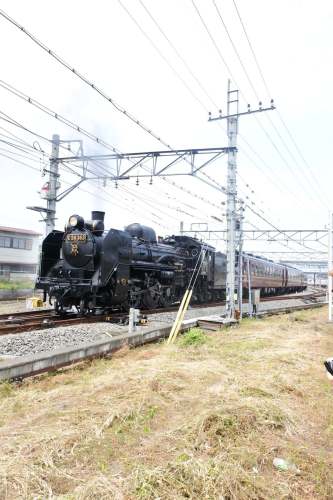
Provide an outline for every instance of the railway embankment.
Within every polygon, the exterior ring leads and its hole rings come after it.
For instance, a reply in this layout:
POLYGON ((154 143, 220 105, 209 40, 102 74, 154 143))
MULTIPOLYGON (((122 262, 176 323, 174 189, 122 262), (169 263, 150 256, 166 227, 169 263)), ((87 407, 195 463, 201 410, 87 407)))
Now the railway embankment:
POLYGON ((38 497, 83 498, 228 498, 233 499, 264 498, 333 498, 332 460, 333 418, 333 385, 327 380, 322 362, 333 353, 333 326, 326 322, 326 307, 256 320, 244 320, 240 326, 217 332, 204 333, 196 328, 178 339, 175 345, 168 346, 164 343, 151 344, 131 350, 125 347, 111 358, 91 361, 57 372, 28 379, 20 384, 0 383, 0 497, 5 499, 38 497), (288 463, 285 471, 273 465, 280 457, 288 463))

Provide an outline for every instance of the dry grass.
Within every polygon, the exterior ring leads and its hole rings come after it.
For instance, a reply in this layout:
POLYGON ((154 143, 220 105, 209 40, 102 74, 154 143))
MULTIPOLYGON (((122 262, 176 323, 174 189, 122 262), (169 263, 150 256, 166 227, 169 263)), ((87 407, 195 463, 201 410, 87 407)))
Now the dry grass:
POLYGON ((30 498, 87 499, 238 499, 333 499, 332 457, 333 421, 333 388, 326 379, 322 363, 324 358, 333 354, 333 326, 326 324, 326 310, 315 310, 257 321, 245 321, 240 328, 207 334, 197 331, 173 346, 158 344, 123 353, 111 359, 97 361, 25 382, 20 386, 0 384, 0 499, 30 498), (298 469, 285 472, 274 469, 272 462, 275 457, 282 457, 295 464, 298 469))

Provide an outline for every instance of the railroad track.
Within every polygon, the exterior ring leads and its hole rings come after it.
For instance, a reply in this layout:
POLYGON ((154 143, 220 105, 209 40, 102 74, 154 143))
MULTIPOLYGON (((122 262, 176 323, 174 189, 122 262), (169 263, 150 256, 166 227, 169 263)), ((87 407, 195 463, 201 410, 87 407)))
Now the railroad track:
MULTIPOLYGON (((107 356, 127 345, 134 347, 166 338, 169 334, 171 325, 164 325, 157 328, 149 329, 140 328, 138 332, 111 335, 107 340, 101 339, 91 342, 64 347, 54 350, 41 352, 33 354, 5 360, 1 360, 0 367, 0 381, 7 380, 19 381, 25 378, 37 375, 52 370, 52 371, 84 361, 107 356)), ((258 316, 268 316, 274 314, 288 313, 300 310, 322 307, 324 303, 320 302, 321 303, 301 304, 294 306, 284 306, 270 310, 260 312, 258 316)), ((181 326, 180 331, 184 331, 196 326, 201 326, 200 321, 202 322, 203 318, 193 318, 184 321, 181 326)))
MULTIPOLYGON (((91 316, 86 316, 82 317, 72 312, 64 317, 57 316, 53 310, 34 310, 10 314, 0 314, 0 336, 16 333, 22 333, 34 330, 48 329, 53 327, 68 326, 101 322, 110 322, 114 323, 127 321, 128 313, 113 313, 91 316)), ((295 294, 267 297, 261 297, 261 302, 297 299, 309 302, 315 302, 326 293, 318 291, 307 294, 299 295, 295 294)), ((168 312, 173 312, 178 310, 178 305, 170 307, 161 309, 162 308, 143 311, 144 315, 150 315, 168 312)), ((200 308, 225 306, 225 301, 192 304, 191 309, 200 308)), ((244 303, 249 302, 245 298, 244 303)))

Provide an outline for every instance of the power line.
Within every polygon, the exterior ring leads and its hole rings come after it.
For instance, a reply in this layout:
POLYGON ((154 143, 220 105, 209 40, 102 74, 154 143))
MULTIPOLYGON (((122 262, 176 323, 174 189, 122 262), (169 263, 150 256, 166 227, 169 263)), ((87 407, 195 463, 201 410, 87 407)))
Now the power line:
MULTIPOLYGON (((205 92, 210 101, 217 107, 216 105, 205 89, 201 83, 191 70, 184 59, 169 38, 156 20, 151 13, 145 6, 141 0, 139 0, 142 6, 169 44, 176 54, 181 60, 187 69, 196 81, 205 92)), ((219 50, 207 27, 199 11, 194 4, 194 6, 199 16, 211 38, 217 50, 219 50)), ((259 154, 254 150, 244 137, 240 135, 242 139, 259 158, 259 154)), ((142 33, 147 37, 146 34, 138 24, 133 18, 133 16, 130 16, 133 20, 142 33)), ((148 39, 156 50, 156 46, 149 36, 148 39)), ((289 189, 285 184, 284 189, 289 190, 292 195, 294 196, 292 192, 289 189)), ((275 187, 276 185, 276 180, 270 180, 275 187)), ((242 152, 251 160, 253 161, 245 151, 242 152)), ((164 57, 159 50, 158 52, 165 61, 164 57)), ((228 31, 229 37, 232 43, 233 43, 231 38, 228 31)), ((202 172, 203 175, 206 176, 206 174, 202 172)), ((126 10, 129 15, 131 14, 126 10)), ((299 206, 303 209, 302 205, 299 206)), ((283 189, 280 191, 284 192, 283 189)), ((227 29, 225 25, 223 26, 227 29)))
MULTIPOLYGON (((101 146, 102 146, 111 151, 117 153, 121 153, 115 146, 96 136, 78 124, 73 122, 56 111, 49 108, 35 99, 25 94, 4 81, 0 80, 0 86, 17 97, 28 103, 55 119, 101 146)), ((201 201, 217 208, 221 208, 219 206, 199 195, 179 185, 170 179, 167 179, 162 177, 163 181, 173 186, 177 189, 180 190, 201 201)), ((11 119, 10 123, 38 136, 38 134, 19 123, 11 119)), ((48 138, 44 138, 44 140, 50 141, 48 138)), ((105 166, 101 167, 106 171, 105 166)), ((141 165, 143 169, 145 166, 141 165)))
MULTIPOLYGON (((218 106, 213 100, 204 87, 200 81, 193 72, 187 63, 165 32, 152 14, 147 8, 144 4, 142 0, 138 0, 150 18, 156 26, 176 54, 180 59, 186 68, 197 83, 203 91, 212 104, 216 107, 218 106)), ((221 16, 220 16, 223 23, 228 34, 230 40, 234 48, 235 48, 234 44, 225 24, 221 16)), ((240 135, 243 141, 251 148, 253 152, 259 156, 256 152, 245 139, 244 137, 240 135)), ((245 151, 242 152, 251 160, 253 161, 245 151)), ((242 61, 240 61, 245 72, 246 69, 242 61)), ((202 21, 204 20, 197 9, 196 9, 202 21)), ((140 26, 136 23, 142 33, 143 31, 140 26)), ((275 187, 276 182, 270 180, 275 187)), ((149 41, 156 47, 154 43, 153 43, 149 37, 149 41)), ((249 77, 247 74, 250 84, 252 84, 249 77)), ((288 190, 288 187, 284 188, 288 190)), ((284 192, 283 189, 280 191, 284 192)), ((240 60, 240 56, 238 55, 238 56, 240 60)), ((257 98, 259 96, 256 94, 257 98)), ((292 196, 294 194, 291 192, 292 196)))
POLYGON ((218 109, 218 105, 214 102, 210 95, 209 95, 199 79, 194 73, 191 68, 175 46, 152 14, 146 6, 142 0, 139 0, 139 2, 152 21, 160 32, 179 59, 180 59, 187 70, 200 88, 212 105, 218 109))
POLYGON ((236 10, 238 17, 243 28, 244 33, 247 39, 249 46, 251 50, 258 69, 267 92, 267 95, 270 96, 270 92, 267 84, 255 53, 250 40, 247 33, 246 29, 236 3, 235 0, 232 0, 236 10))
POLYGON ((252 81, 242 60, 236 46, 235 45, 227 27, 224 21, 220 11, 215 1, 216 0, 212 0, 214 6, 216 10, 218 16, 226 32, 230 42, 235 52, 243 70, 252 89, 258 101, 260 101, 256 88, 254 86, 252 81))
POLYGON ((0 10, 0 15, 21 31, 43 50, 47 53, 64 67, 90 87, 100 95, 116 109, 124 115, 130 120, 165 146, 170 149, 174 149, 170 145, 161 139, 158 135, 120 105, 98 86, 91 81, 84 75, 78 71, 71 65, 59 56, 36 37, 17 22, 2 10, 0 10))
POLYGON ((18 164, 22 165, 40 173, 40 169, 38 169, 38 168, 23 162, 17 159, 11 157, 3 153, 0 153, 0 157, 1 156, 13 161, 18 164))
MULTIPOLYGON (((239 20, 253 57, 265 88, 268 96, 271 94, 267 83, 252 44, 246 29, 245 24, 238 8, 235 0, 232 0, 239 20)), ((314 175, 310 166, 305 159, 303 154, 297 144, 291 132, 281 114, 279 111, 277 111, 278 115, 294 146, 307 168, 309 173, 310 173, 312 178, 316 184, 320 191, 320 197, 321 195, 321 189, 317 179, 314 175)))
MULTIPOLYGON (((189 67, 184 59, 179 52, 175 47, 152 15, 144 5, 142 1, 139 0, 142 6, 164 37, 188 70, 189 70, 191 74, 200 85, 201 88, 204 89, 200 82, 195 76, 189 67)), ((170 65, 166 59, 156 46, 156 45, 136 21, 127 9, 121 4, 127 13, 128 14, 144 36, 148 39, 153 46, 158 52, 161 57, 170 65)), ((226 67, 230 70, 227 65, 215 41, 210 33, 208 28, 194 2, 192 1, 195 8, 211 39, 219 53, 226 67)), ((205 90, 206 94, 210 100, 216 107, 216 105, 205 90)), ((232 43, 233 43, 231 38, 228 31, 228 35, 232 43)), ((186 88, 193 94, 186 84, 186 88)), ((243 137, 242 138, 246 143, 247 141, 243 137)), ((241 60, 241 62, 243 67, 245 68, 241 60)), ((207 174, 201 173, 205 176, 207 174)), ((245 152, 243 153, 248 156, 245 152)), ((249 78, 250 83, 252 83, 249 78)), ((225 28, 227 29, 224 23, 225 28)), ((275 182, 272 183, 275 185, 275 182)), ((223 23, 222 17, 221 18, 223 23)))
POLYGON ((191 0, 192 4, 198 15, 203 25, 217 52, 223 64, 227 70, 233 81, 236 83, 236 81, 230 68, 224 57, 217 44, 209 29, 202 16, 199 10, 194 1, 195 0, 191 0))
POLYGON ((154 137, 171 150, 171 146, 167 144, 160 138, 149 129, 146 127, 133 116, 129 114, 126 110, 118 105, 100 89, 96 85, 91 82, 84 76, 79 73, 67 63, 58 56, 35 37, 31 33, 27 32, 24 28, 2 11, 0 11, 0 14, 6 19, 22 31, 34 41, 38 45, 61 64, 69 70, 97 92, 109 102, 117 109, 124 114, 135 123, 142 128, 148 133, 154 137))
MULTIPOLYGON (((41 159, 37 159, 37 158, 30 155, 18 153, 18 152, 6 149, 7 148, 1 148, 0 146, 0 151, 3 151, 22 158, 27 159, 34 162, 41 164, 41 159)), ((0 143, 2 142, 0 139, 0 143)))
POLYGON ((0 115, 4 115, 2 116, 0 116, 0 119, 5 121, 10 124, 15 126, 35 136, 48 142, 52 142, 47 138, 37 133, 32 131, 15 120, 5 113, 1 111, 0 110, 0 115))
MULTIPOLYGON (((216 10, 217 14, 228 37, 234 51, 240 63, 242 68, 253 91, 258 100, 260 99, 254 85, 241 58, 236 46, 223 19, 222 15, 217 5, 215 0, 212 0, 214 6, 216 10)), ((271 137, 268 133, 265 128, 257 117, 255 117, 258 124, 263 131, 266 137, 272 145, 293 176, 293 170, 271 137)), ((295 164, 299 164, 290 150, 286 142, 280 133, 270 116, 266 117, 284 146, 286 150, 290 155, 295 164)), ((316 199, 313 194, 313 187, 311 184, 311 190, 310 188, 309 193, 313 200, 316 201, 316 199)), ((318 199, 321 204, 325 207, 322 201, 321 196, 317 192, 318 199)), ((303 184, 303 177, 301 176, 300 180, 303 184)), ((296 170, 295 170, 298 175, 302 175, 296 170)), ((307 188, 304 183, 305 190, 307 188)))
POLYGON ((160 50, 146 31, 145 32, 135 18, 121 0, 118 0, 118 2, 127 14, 143 35, 150 43, 156 51, 165 62, 171 70, 182 83, 195 100, 197 101, 202 108, 206 111, 206 107, 200 98, 194 94, 194 93, 183 78, 169 61, 160 50))

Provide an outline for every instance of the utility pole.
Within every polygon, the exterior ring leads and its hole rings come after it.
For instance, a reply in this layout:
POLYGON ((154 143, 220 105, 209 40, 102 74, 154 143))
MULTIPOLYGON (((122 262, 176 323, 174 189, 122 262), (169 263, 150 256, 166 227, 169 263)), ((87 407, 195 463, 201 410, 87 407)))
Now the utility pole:
MULTIPOLYGON (((226 317, 234 319, 236 307, 235 307, 236 269, 236 250, 237 246, 236 235, 236 225, 237 215, 236 211, 237 191, 237 165, 236 161, 237 157, 237 148, 238 120, 240 116, 276 109, 271 99, 271 106, 267 108, 262 108, 262 103, 259 101, 259 108, 255 110, 251 110, 249 104, 246 112, 239 112, 239 90, 235 89, 231 90, 231 82, 229 78, 228 82, 227 101, 227 115, 222 115, 221 109, 218 116, 213 118, 209 112, 209 121, 227 119, 228 151, 227 195, 227 267, 226 290, 226 317)), ((242 294, 240 290, 243 287, 238 283, 238 292, 239 304, 241 304, 242 294)), ((241 233, 238 240, 243 241, 241 233)))
POLYGON ((238 291, 238 295, 237 295, 239 311, 240 315, 240 319, 242 319, 243 309, 243 289, 242 285, 243 269, 243 234, 244 206, 243 208, 244 202, 241 200, 239 210, 239 218, 237 222, 238 230, 238 276, 237 285, 238 291))
MULTIPOLYGON (((60 186, 59 179, 59 161, 58 163, 59 153, 60 137, 56 133, 52 137, 52 148, 49 163, 49 170, 45 169, 44 168, 43 173, 48 172, 48 181, 42 188, 41 193, 41 197, 47 200, 47 207, 35 206, 28 206, 27 209, 39 212, 42 217, 42 221, 45 222, 45 230, 46 236, 55 229, 56 209, 56 204, 59 199, 57 196, 57 192, 60 186)), ((74 188, 69 188, 62 196, 64 196, 74 188)), ((73 186, 76 187, 77 184, 73 186)))
POLYGON ((56 211, 56 205, 57 191, 59 187, 59 165, 57 160, 59 156, 59 149, 60 139, 59 135, 54 134, 52 137, 52 149, 50 159, 49 178, 48 185, 47 204, 47 208, 45 220, 46 224, 46 235, 53 231, 55 227, 56 211))
POLYGON ((328 238, 328 318, 329 322, 332 322, 333 302, 332 290, 333 282, 333 214, 331 211, 329 214, 328 238))

